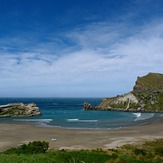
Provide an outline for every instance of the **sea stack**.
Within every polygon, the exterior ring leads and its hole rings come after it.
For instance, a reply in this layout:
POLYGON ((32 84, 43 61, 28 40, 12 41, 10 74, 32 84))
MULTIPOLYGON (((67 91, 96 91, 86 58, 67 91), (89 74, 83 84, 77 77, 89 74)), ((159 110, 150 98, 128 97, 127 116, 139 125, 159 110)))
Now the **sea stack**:
POLYGON ((114 97, 110 98, 104 98, 100 104, 96 106, 91 106, 89 103, 89 107, 85 107, 85 104, 84 106, 84 110, 92 110, 93 108, 97 110, 112 110, 123 111, 142 112, 163 112, 163 74, 155 73, 148 73, 147 75, 142 77, 138 77, 136 82, 134 86, 132 91, 128 93, 114 97))
POLYGON ((25 105, 27 104, 19 103, 12 103, 5 105, 1 105, 0 108, 0 117, 10 117, 25 116, 37 116, 41 115, 41 113, 39 109, 36 105, 37 104, 32 103, 25 105))

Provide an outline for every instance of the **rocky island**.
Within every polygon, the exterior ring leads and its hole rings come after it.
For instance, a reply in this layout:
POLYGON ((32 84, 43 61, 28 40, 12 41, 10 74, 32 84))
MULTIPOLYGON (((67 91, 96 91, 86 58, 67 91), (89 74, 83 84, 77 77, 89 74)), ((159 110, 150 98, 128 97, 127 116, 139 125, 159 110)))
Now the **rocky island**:
POLYGON ((132 91, 128 93, 121 95, 117 95, 116 97, 108 98, 104 98, 100 104, 96 106, 93 106, 85 101, 83 110, 111 110, 122 111, 141 112, 163 112, 163 74, 155 73, 150 73, 145 76, 141 77, 138 77, 134 87, 132 91))
POLYGON ((5 105, 0 105, 0 117, 8 117, 23 116, 39 116, 41 114, 39 108, 35 105, 37 104, 31 103, 26 105, 22 103, 13 103, 5 105))

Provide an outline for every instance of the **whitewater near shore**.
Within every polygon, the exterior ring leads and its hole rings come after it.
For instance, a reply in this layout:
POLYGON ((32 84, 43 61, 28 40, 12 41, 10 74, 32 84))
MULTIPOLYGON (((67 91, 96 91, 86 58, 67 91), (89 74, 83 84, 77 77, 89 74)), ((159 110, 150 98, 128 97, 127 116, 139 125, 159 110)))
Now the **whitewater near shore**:
POLYGON ((36 140, 44 141, 42 140, 49 142, 50 148, 53 149, 93 149, 100 148, 104 149, 113 148, 126 144, 140 142, 146 140, 158 138, 163 138, 163 117, 157 121, 139 126, 135 126, 127 128, 116 129, 106 130, 76 129, 61 128, 51 127, 36 126, 27 124, 12 124, 8 123, 0 124, 0 152, 11 147, 15 147, 22 144, 27 143, 31 141, 38 141, 36 140))

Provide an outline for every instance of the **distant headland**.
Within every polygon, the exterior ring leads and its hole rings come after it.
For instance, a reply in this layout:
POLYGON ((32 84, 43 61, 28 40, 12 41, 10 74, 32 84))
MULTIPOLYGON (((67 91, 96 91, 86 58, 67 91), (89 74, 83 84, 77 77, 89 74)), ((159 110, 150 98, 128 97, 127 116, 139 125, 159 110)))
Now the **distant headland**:
POLYGON ((12 103, 10 104, 4 105, 0 105, 0 117, 8 117, 23 116, 37 116, 41 114, 40 110, 39 109, 36 105, 37 104, 31 103, 26 105, 22 103, 12 103))
POLYGON ((132 91, 128 93, 121 95, 117 95, 116 97, 108 98, 104 98, 99 105, 95 106, 93 106, 85 101, 83 110, 111 110, 122 111, 141 112, 163 112, 163 74, 155 73, 148 73, 147 75, 142 77, 138 77, 134 87, 132 91))

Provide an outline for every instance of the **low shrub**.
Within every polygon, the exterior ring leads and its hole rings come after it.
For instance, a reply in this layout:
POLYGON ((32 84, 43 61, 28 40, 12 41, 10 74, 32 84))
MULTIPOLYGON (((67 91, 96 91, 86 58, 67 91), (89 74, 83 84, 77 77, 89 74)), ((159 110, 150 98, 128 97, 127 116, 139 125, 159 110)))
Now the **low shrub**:
POLYGON ((141 149, 135 148, 133 151, 135 155, 140 155, 145 156, 146 155, 146 151, 143 149, 141 149))
POLYGON ((157 148, 155 149, 155 153, 160 156, 163 156, 163 147, 161 148, 157 148))
POLYGON ((48 149, 49 147, 49 143, 44 141, 40 142, 42 141, 36 141, 32 142, 27 143, 29 144, 24 144, 19 147, 15 148, 13 148, 9 149, 4 152, 6 154, 32 154, 45 153, 48 149))

